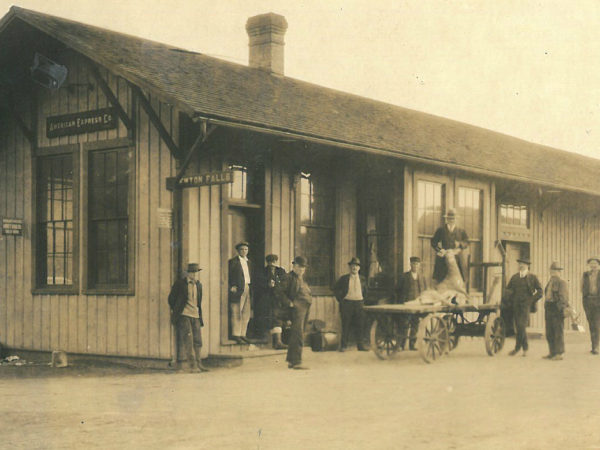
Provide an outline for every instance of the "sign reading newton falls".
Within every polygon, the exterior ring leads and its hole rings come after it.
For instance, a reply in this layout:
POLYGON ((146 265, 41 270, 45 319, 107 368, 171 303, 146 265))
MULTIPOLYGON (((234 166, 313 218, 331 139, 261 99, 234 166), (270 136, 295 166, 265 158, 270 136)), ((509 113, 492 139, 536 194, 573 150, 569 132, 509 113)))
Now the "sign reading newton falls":
POLYGON ((195 187, 218 184, 225 184, 233 182, 233 171, 228 171, 212 172, 208 173, 181 177, 179 181, 176 184, 176 177, 171 177, 167 178, 167 189, 191 187, 195 187))
POLYGON ((106 108, 95 110, 47 117, 46 122, 46 134, 48 138, 87 133, 112 129, 117 128, 117 116, 115 108, 106 108))

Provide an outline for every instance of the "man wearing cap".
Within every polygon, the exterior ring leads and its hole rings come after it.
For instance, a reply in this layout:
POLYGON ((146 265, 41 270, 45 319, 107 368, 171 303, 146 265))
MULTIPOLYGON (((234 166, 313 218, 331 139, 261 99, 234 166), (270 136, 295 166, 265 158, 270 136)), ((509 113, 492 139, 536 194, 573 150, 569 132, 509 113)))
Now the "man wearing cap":
POLYGON ((289 316, 289 305, 282 305, 279 300, 275 295, 275 291, 287 274, 284 268, 276 265, 278 260, 278 256, 274 254, 268 254, 265 259, 267 264, 264 269, 262 284, 262 296, 261 300, 268 312, 268 324, 272 338, 272 345, 274 349, 284 349, 288 347, 282 341, 282 329, 284 321, 287 321, 289 316))
POLYGON ((600 314, 600 258, 592 257, 587 260, 590 270, 584 273, 582 281, 582 289, 583 305, 588 322, 590 331, 591 343, 591 353, 598 356, 599 346, 600 314))
POLYGON ((564 351, 564 314, 565 310, 568 306, 568 287, 566 281, 560 278, 563 269, 559 263, 555 261, 550 266, 551 277, 546 286, 544 291, 545 299, 545 323, 546 337, 549 348, 549 354, 543 357, 545 359, 562 360, 564 351))
POLYGON ((302 356, 304 325, 307 318, 312 301, 312 296, 310 288, 304 279, 304 275, 307 265, 307 259, 301 256, 296 256, 292 263, 292 270, 275 290, 276 295, 279 300, 281 305, 291 308, 291 326, 286 359, 288 363, 288 368, 300 370, 308 368, 302 364, 302 356))
POLYGON ((194 372, 209 371, 202 365, 201 358, 201 348, 202 344, 201 329, 203 325, 201 304, 202 298, 202 285, 196 278, 196 274, 201 270, 196 262, 188 264, 185 276, 175 281, 168 296, 168 301, 171 312, 171 320, 176 329, 178 346, 178 365, 181 370, 181 368, 183 358, 181 354, 184 353, 189 364, 189 368, 190 372, 194 372))
POLYGON ((463 266, 459 253, 468 248, 468 237, 466 231, 456 226, 456 219, 457 215, 455 209, 449 209, 444 218, 446 223, 436 230, 431 240, 431 247, 435 250, 436 254, 435 262, 434 266, 433 279, 438 283, 442 282, 448 273, 448 268, 444 257, 446 253, 450 251, 454 253, 463 281, 465 280, 466 270, 463 266))
POLYGON ((542 297, 543 293, 540 282, 536 276, 529 272, 530 261, 524 257, 517 260, 519 268, 519 272, 512 276, 505 290, 503 304, 508 306, 513 311, 516 334, 516 345, 514 350, 509 353, 512 356, 516 355, 522 348, 524 357, 528 350, 528 344, 526 330, 530 311, 535 308, 535 303, 542 297))
POLYGON ((334 293, 339 305, 342 329, 341 340, 339 351, 344 352, 347 348, 354 322, 357 347, 359 351, 367 351, 369 350, 365 342, 365 326, 366 320, 363 308, 367 293, 367 286, 366 279, 359 275, 360 265, 360 259, 354 256, 348 263, 349 269, 349 273, 341 276, 336 283, 334 287, 334 293))
MULTIPOLYGON (((417 299, 423 291, 427 289, 427 285, 426 281, 419 272, 421 261, 420 257, 412 256, 410 259, 410 271, 403 273, 399 281, 396 298, 396 302, 400 304, 417 299)), ((409 336, 409 350, 416 350, 416 342, 419 319, 418 315, 411 315, 407 317, 403 316, 402 331, 403 336, 409 336)), ((404 348, 405 342, 405 337, 400 343, 401 348, 404 348)))
POLYGON ((249 343, 246 336, 248 325, 252 314, 251 293, 251 281, 252 267, 251 263, 248 259, 249 244, 246 242, 240 242, 235 246, 238 255, 228 261, 228 275, 230 319, 232 339, 239 344, 245 343, 249 343))

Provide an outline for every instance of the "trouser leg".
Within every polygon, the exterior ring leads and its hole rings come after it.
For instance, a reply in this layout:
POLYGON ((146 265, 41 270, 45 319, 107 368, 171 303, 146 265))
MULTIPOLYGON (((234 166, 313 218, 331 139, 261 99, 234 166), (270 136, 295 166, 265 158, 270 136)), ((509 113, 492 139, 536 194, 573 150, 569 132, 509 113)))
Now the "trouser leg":
POLYGON ((346 348, 349 340, 352 322, 353 313, 352 306, 349 301, 345 300, 341 300, 340 304, 341 324, 342 329, 341 338, 341 348, 346 348))
POLYGON ((286 360, 292 365, 296 365, 302 362, 303 337, 305 321, 309 312, 310 304, 296 300, 292 313, 292 322, 288 344, 288 348, 286 360))
POLYGON ((194 339, 191 318, 186 316, 180 316, 177 322, 177 330, 179 345, 178 360, 179 366, 183 361, 187 361, 191 366, 195 364, 194 343, 194 339))
POLYGON ((411 315, 409 319, 410 328, 409 341, 409 347, 410 349, 414 349, 416 345, 417 336, 419 321, 419 317, 416 315, 411 315))
POLYGON ((588 323, 589 327, 592 350, 598 351, 599 339, 600 317, 598 303, 590 300, 584 299, 583 303, 584 309, 588 323))
POLYGON ((526 330, 528 319, 528 312, 529 310, 527 305, 515 309, 515 316, 516 338, 516 343, 515 350, 520 350, 521 348, 525 351, 529 350, 528 349, 528 344, 526 330))
POLYGON ((365 313, 363 307, 363 301, 353 301, 354 304, 352 305, 353 311, 353 320, 355 332, 356 339, 356 343, 358 348, 365 348, 365 319, 366 321, 365 313))
POLYGON ((547 303, 545 306, 545 325, 546 339, 548 343, 549 349, 549 354, 553 356, 553 355, 557 354, 555 346, 555 335, 553 311, 551 310, 552 306, 547 303))

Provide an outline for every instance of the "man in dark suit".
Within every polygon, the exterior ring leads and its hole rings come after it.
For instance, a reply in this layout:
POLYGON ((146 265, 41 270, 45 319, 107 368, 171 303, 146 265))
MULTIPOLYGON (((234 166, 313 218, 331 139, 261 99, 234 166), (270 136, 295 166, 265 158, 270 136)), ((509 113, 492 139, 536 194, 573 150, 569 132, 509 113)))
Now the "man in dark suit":
MULTIPOLYGON (((417 299, 423 291, 427 289, 427 285, 426 281, 421 274, 419 270, 421 263, 421 259, 414 256, 410 258, 410 264, 411 270, 402 274, 399 281, 396 298, 396 303, 403 303, 417 299)), ((417 315, 411 315, 407 317, 403 316, 404 320, 402 324, 402 336, 409 336, 409 346, 410 350, 416 350, 416 343, 419 318, 417 315)), ((405 345, 405 337, 400 343, 402 349, 405 345)))
POLYGON ((455 209, 450 209, 444 216, 446 224, 436 230, 431 240, 431 247, 436 251, 436 256, 434 266, 433 279, 438 283, 442 282, 446 276, 448 272, 447 264, 445 260, 445 253, 452 252, 455 256, 462 277, 464 282, 466 275, 466 269, 459 254, 464 250, 468 248, 468 237, 466 231, 456 226, 456 221, 457 215, 455 209))
POLYGON ((583 305, 588 322, 590 331, 591 343, 591 353, 597 356, 599 351, 600 323, 600 258, 592 257, 587 260, 590 270, 584 273, 582 281, 582 288, 583 305))
POLYGON ((292 264, 292 270, 275 290, 276 295, 282 305, 291 308, 291 319, 292 323, 291 327, 286 360, 288 361, 288 368, 297 370, 308 369, 302 363, 302 355, 304 327, 312 302, 312 296, 310 288, 304 279, 304 275, 307 265, 307 259, 301 256, 296 256, 292 264))
POLYGON ((185 276, 175 281, 168 296, 168 301, 171 312, 171 320, 176 329, 178 346, 178 365, 181 370, 183 358, 180 353, 184 353, 189 364, 189 368, 190 372, 194 372, 209 371, 202 365, 201 358, 201 349, 202 345, 201 328, 204 325, 202 317, 201 300, 202 302, 202 285, 196 278, 196 273, 201 270, 196 263, 189 263, 187 269, 185 276))
POLYGON ((368 351, 368 347, 365 343, 366 338, 365 333, 365 328, 366 320, 363 308, 367 293, 367 283, 365 278, 359 275, 360 265, 360 259, 354 256, 348 264, 350 272, 344 275, 339 278, 334 287, 334 293, 339 305, 340 310, 342 331, 339 351, 344 352, 347 348, 350 336, 353 329, 353 322, 356 338, 357 347, 359 351, 368 351))
POLYGON ((503 304, 506 307, 512 309, 516 332, 516 345, 514 350, 509 353, 512 356, 516 355, 523 348, 523 356, 526 356, 528 349, 528 344, 526 330, 530 312, 536 308, 535 303, 542 297, 543 293, 541 285, 537 277, 533 274, 529 272, 530 261, 525 258, 517 259, 519 267, 519 272, 512 276, 505 290, 503 304))
POLYGON ((549 348, 549 354, 543 357, 546 359, 557 360, 562 360, 564 352, 564 324, 565 310, 568 306, 568 287, 566 281, 561 278, 561 273, 563 269, 558 262, 552 262, 550 269, 551 277, 546 286, 544 291, 545 295, 545 301, 544 305, 545 313, 545 321, 546 337, 549 348))
POLYGON ((282 343, 282 339, 283 323, 289 319, 290 311, 289 305, 282 305, 274 293, 277 288, 285 278, 287 272, 281 267, 276 265, 278 260, 278 256, 274 254, 270 254, 265 257, 267 264, 265 267, 261 284, 261 299, 268 314, 267 318, 268 324, 272 338, 272 345, 274 349, 284 349, 288 346, 282 343))
POLYGON ((249 322, 252 314, 251 291, 251 283, 252 265, 248 258, 249 244, 246 242, 240 242, 235 247, 238 254, 233 258, 228 261, 228 281, 229 291, 228 296, 230 312, 231 334, 233 340, 240 344, 249 343, 246 335, 249 322))

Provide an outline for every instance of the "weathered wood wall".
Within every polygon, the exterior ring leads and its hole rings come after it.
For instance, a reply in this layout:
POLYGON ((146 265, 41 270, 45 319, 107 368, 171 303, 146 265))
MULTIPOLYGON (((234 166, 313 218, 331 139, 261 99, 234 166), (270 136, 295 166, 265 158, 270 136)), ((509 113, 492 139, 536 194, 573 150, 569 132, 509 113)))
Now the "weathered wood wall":
MULTIPOLYGON (((135 240, 135 295, 68 295, 32 294, 32 245, 31 226, 34 219, 32 208, 32 163, 29 144, 12 120, 3 122, 0 138, 0 215, 23 218, 25 223, 24 237, 3 237, 0 241, 0 316, 0 342, 11 347, 38 350, 62 349, 70 352, 164 358, 171 357, 172 339, 166 298, 172 281, 174 258, 171 243, 173 230, 158 228, 157 208, 172 208, 171 193, 165 189, 164 179, 174 174, 175 163, 144 111, 136 110, 134 114, 137 125, 135 146, 136 170, 135 232, 130 237, 135 240)), ((48 139, 45 131, 46 117, 107 107, 109 103, 82 60, 72 53, 64 53, 62 61, 69 69, 69 76, 63 88, 55 92, 38 88, 38 146, 43 147, 94 142, 127 137, 127 130, 122 123, 114 130, 48 139)), ((102 75, 126 111, 132 112, 132 94, 126 81, 102 69, 102 75)), ((172 107, 151 99, 166 128, 177 141, 178 115, 172 107)), ((20 113, 28 119, 28 98, 20 98, 20 113)), ((79 232, 79 248, 87 245, 79 232)), ((86 202, 85 192, 80 192, 80 202, 86 202)))

